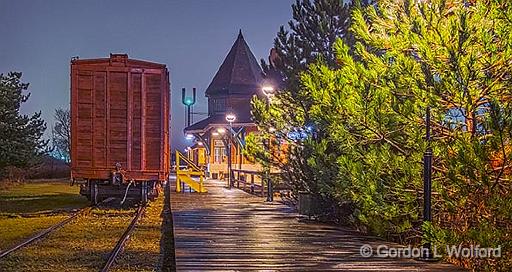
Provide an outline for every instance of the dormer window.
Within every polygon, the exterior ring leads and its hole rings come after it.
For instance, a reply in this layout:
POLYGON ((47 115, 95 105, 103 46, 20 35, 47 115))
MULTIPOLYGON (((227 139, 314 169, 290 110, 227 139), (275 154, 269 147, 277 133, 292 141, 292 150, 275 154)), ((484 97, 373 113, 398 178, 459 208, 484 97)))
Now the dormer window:
POLYGON ((212 105, 213 113, 222 113, 226 111, 226 99, 224 98, 213 98, 212 105))

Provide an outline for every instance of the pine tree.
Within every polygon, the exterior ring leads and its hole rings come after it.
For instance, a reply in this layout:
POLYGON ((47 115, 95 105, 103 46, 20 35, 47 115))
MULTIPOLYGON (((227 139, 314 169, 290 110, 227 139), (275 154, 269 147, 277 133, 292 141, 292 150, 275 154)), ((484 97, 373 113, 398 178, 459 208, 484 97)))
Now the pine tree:
POLYGON ((274 54, 270 56, 269 65, 262 61, 262 65, 266 74, 276 75, 282 78, 285 84, 280 86, 294 93, 299 86, 299 77, 300 73, 306 70, 308 65, 321 59, 330 67, 336 67, 336 60, 334 54, 333 46, 337 38, 342 38, 347 42, 351 39, 348 30, 350 23, 350 13, 351 7, 340 0, 298 0, 292 5, 293 19, 288 23, 289 31, 282 25, 274 41, 274 54))
MULTIPOLYGON (((305 189, 336 205, 351 202, 353 206, 352 221, 366 227, 373 233, 406 243, 421 243, 418 234, 441 249, 448 245, 481 245, 485 247, 502 247, 502 258, 452 260, 479 271, 511 271, 512 195, 512 106, 510 92, 512 80, 512 6, 509 1, 489 0, 464 1, 428 0, 423 1, 381 0, 377 5, 355 9, 352 15, 353 46, 339 39, 334 46, 336 61, 335 68, 326 62, 313 63, 299 76, 297 93, 285 92, 276 95, 269 111, 264 110, 264 102, 253 100, 254 115, 262 129, 263 138, 273 139, 275 145, 292 147, 284 161, 274 157, 272 162, 285 168, 295 189, 305 189), (427 107, 431 109, 433 122, 433 139, 431 143, 434 153, 433 172, 433 223, 429 224, 422 221, 422 168, 422 156, 429 143, 425 139, 425 116, 427 107), (296 97, 307 102, 298 104, 296 97), (308 125, 314 126, 312 132, 307 129, 308 125)), ((248 150, 265 158, 256 144, 250 144, 248 150)))
POLYGON ((338 172, 334 195, 341 199, 351 198, 356 207, 354 216, 374 233, 403 241, 412 242, 419 231, 423 231, 423 238, 443 249, 447 245, 481 245, 503 248, 505 258, 478 260, 452 260, 478 270, 509 271, 512 241, 507 233, 511 233, 512 194, 511 189, 512 167, 512 105, 510 101, 512 51, 511 32, 512 5, 504 1, 454 1, 432 0, 424 1, 382 0, 377 5, 354 11, 352 28, 356 42, 352 49, 340 42, 336 48, 340 68, 332 69, 324 65, 311 65, 308 73, 301 77, 302 93, 313 98, 308 116, 317 123, 322 124, 328 133, 326 139, 334 146, 338 172), (425 114, 428 107, 432 110, 433 123, 434 177, 434 224, 424 224, 421 219, 422 205, 422 155, 428 144, 425 140, 425 114))
POLYGON ((279 90, 269 111, 267 111, 265 102, 257 99, 253 100, 253 114, 262 134, 258 139, 250 139, 249 154, 258 158, 264 163, 270 163, 282 170, 285 180, 297 190, 305 190, 323 195, 324 204, 331 205, 330 189, 323 185, 322 180, 333 180, 333 175, 336 175, 336 166, 332 156, 320 158, 316 161, 311 156, 332 153, 333 146, 325 139, 326 135, 321 124, 315 124, 308 115, 311 104, 311 98, 300 91, 300 79, 301 73, 305 72, 310 64, 320 61, 331 68, 338 67, 333 47, 336 40, 341 38, 347 43, 352 43, 352 38, 349 32, 351 9, 361 4, 348 5, 341 0, 298 0, 292 5, 293 19, 289 23, 289 31, 282 27, 277 34, 268 64, 262 61, 262 65, 268 82, 274 85, 279 90), (266 154, 259 144, 270 138, 274 141, 273 146, 278 146, 283 142, 287 143, 284 148, 291 159, 283 161, 278 158, 271 158, 270 154, 266 154), (304 139, 299 140, 293 135, 298 135, 304 139))
POLYGON ((45 151, 48 141, 41 139, 46 127, 45 123, 41 117, 41 112, 37 112, 30 116, 21 114, 20 111, 20 106, 29 99, 30 95, 24 93, 28 88, 29 84, 20 82, 22 74, 18 72, 11 72, 6 75, 0 74, 0 177, 5 177, 8 167, 12 167, 23 168, 28 167, 37 162, 45 151))

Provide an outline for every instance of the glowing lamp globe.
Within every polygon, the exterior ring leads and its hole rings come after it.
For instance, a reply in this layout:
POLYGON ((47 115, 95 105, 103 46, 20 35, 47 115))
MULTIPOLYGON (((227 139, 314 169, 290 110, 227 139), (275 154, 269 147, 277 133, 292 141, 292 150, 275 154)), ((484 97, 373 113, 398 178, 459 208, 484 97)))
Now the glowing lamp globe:
POLYGON ((225 118, 227 122, 232 123, 236 120, 236 115, 235 115, 232 113, 228 113, 225 118))

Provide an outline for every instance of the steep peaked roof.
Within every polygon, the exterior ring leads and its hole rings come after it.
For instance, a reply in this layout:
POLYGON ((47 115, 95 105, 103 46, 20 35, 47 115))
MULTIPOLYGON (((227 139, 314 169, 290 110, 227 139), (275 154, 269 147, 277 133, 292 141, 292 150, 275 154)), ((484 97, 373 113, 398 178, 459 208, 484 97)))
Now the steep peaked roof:
POLYGON ((213 79, 206 91, 206 96, 217 95, 242 94, 252 95, 259 89, 262 81, 262 70, 243 37, 241 30, 240 31, 238 37, 229 52, 213 79))

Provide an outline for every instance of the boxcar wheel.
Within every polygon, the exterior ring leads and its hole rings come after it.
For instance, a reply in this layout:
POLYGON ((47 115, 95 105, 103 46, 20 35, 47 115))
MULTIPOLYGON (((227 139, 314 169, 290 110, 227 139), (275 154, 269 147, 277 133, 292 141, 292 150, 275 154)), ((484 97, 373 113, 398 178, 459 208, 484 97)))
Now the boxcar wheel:
POLYGON ((92 204, 94 205, 98 204, 98 186, 96 182, 91 180, 89 181, 90 199, 92 204))
POLYGON ((144 203, 148 202, 148 190, 147 181, 143 181, 142 183, 141 181, 141 202, 144 203))

